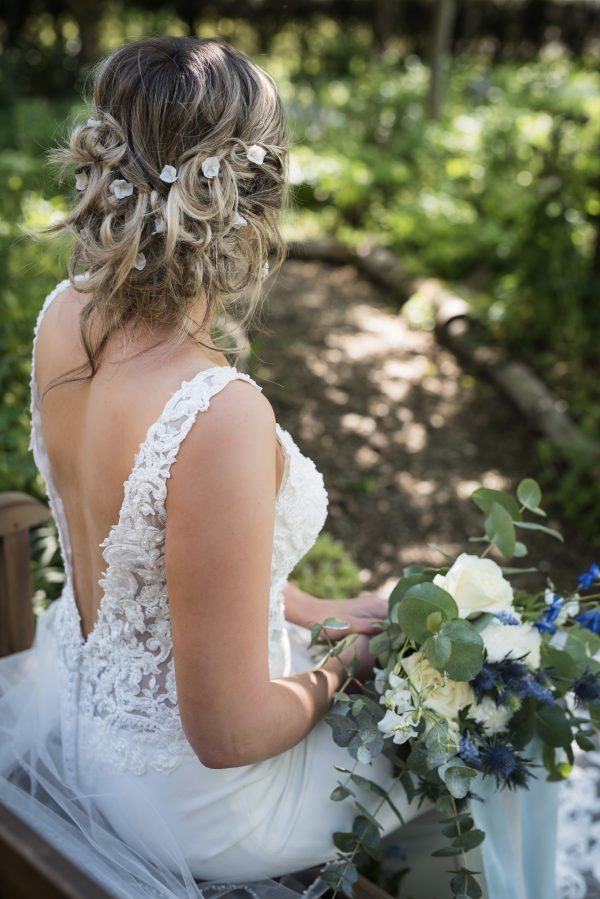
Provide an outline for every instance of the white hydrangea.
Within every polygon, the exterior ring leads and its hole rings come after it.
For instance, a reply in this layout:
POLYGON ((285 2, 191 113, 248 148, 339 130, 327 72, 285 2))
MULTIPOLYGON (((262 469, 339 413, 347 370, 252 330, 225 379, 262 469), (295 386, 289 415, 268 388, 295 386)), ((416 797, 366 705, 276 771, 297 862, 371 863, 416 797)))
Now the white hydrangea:
POLYGON ((482 724, 485 732, 488 736, 492 736, 506 730, 513 713, 512 709, 497 705, 490 697, 483 697, 481 701, 472 705, 469 711, 469 717, 482 724))

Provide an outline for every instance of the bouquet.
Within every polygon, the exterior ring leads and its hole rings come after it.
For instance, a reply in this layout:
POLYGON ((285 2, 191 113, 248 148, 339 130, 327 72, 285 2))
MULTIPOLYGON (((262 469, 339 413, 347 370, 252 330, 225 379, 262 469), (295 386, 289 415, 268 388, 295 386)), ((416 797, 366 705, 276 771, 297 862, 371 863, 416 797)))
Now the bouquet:
MULTIPOLYGON (((356 657, 350 665, 345 686, 333 696, 337 712, 326 715, 335 743, 346 748, 351 758, 364 764, 384 752, 392 761, 410 801, 430 800, 445 817, 441 834, 447 840, 432 855, 462 857, 450 883, 452 896, 476 899, 482 895, 476 873, 466 866, 465 852, 483 843, 486 834, 475 827, 467 802, 478 797, 472 789, 475 776, 493 778, 499 788, 527 790, 529 778, 544 774, 549 781, 567 778, 574 762, 573 742, 585 751, 596 748, 592 739, 600 727, 600 567, 593 563, 572 591, 559 590, 549 579, 544 589, 534 593, 513 587, 509 578, 538 569, 501 566, 487 556, 494 549, 508 561, 528 554, 519 532, 537 530, 562 541, 562 535, 539 521, 547 515, 540 506, 541 490, 533 479, 522 480, 514 497, 504 492, 479 487, 471 497, 484 515, 484 533, 469 540, 484 545, 480 555, 462 553, 455 559, 442 552, 447 564, 439 568, 410 566, 390 594, 388 619, 380 622, 382 630, 370 640, 370 649, 378 663, 371 678, 351 693, 356 657), (542 747, 541 764, 536 765, 522 752, 534 737, 542 747)), ((356 860, 362 852, 379 862, 382 857, 377 817, 354 798, 357 811, 351 832, 336 832, 333 836, 339 854, 334 864, 323 869, 320 876, 335 889, 351 897, 358 874, 356 860)), ((379 795, 379 810, 387 801, 403 823, 385 789, 350 768, 335 766, 345 776, 331 794, 333 802, 353 797, 352 782, 379 795)), ((358 639, 354 633, 333 643, 321 630, 347 627, 347 623, 331 617, 313 626, 310 645, 328 645, 320 664, 358 639)))

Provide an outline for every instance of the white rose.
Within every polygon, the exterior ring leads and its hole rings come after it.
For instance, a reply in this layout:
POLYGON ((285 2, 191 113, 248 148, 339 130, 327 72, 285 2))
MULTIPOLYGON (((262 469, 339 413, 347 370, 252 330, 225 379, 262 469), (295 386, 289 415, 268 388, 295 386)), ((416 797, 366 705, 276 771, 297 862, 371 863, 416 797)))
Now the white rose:
POLYGON ((413 689, 424 694, 422 704, 426 707, 437 712, 445 719, 450 720, 457 717, 460 709, 474 702, 474 694, 468 683, 451 680, 432 666, 422 652, 418 651, 402 660, 402 664, 409 677, 413 689))
POLYGON ((472 705, 469 713, 469 717, 482 724, 486 734, 490 736, 505 731, 513 714, 512 709, 497 705, 490 697, 483 697, 481 702, 472 705))
POLYGON ((541 634, 531 623, 523 623, 516 625, 505 625, 496 620, 492 620, 480 633, 487 653, 487 660, 492 663, 501 661, 506 658, 515 659, 520 659, 532 669, 537 670, 540 666, 540 660, 541 634))
POLYGON ((480 612, 494 613, 513 610, 513 592, 511 584, 505 579, 500 568, 493 560, 483 558, 462 552, 445 575, 436 575, 432 582, 445 590, 453 597, 459 609, 459 616, 463 619, 480 612))

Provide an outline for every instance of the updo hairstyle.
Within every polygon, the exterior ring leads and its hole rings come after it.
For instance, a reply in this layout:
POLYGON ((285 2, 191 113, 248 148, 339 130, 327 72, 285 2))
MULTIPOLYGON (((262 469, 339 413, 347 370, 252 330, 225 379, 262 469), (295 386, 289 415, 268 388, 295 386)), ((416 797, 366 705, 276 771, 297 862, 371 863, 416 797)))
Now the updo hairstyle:
POLYGON ((238 50, 221 41, 156 35, 132 42, 102 58, 91 73, 93 86, 89 119, 73 128, 66 146, 50 150, 49 161, 61 164, 61 175, 72 168, 75 206, 65 218, 41 230, 45 233, 72 232, 76 243, 68 265, 69 277, 78 291, 91 294, 80 315, 80 330, 90 369, 87 379, 95 375, 104 346, 111 335, 126 326, 134 334, 139 327, 166 329, 177 342, 190 334, 190 308, 205 296, 205 314, 197 329, 207 331, 233 308, 240 328, 249 322, 260 302, 268 253, 271 271, 279 267, 286 254, 278 223, 287 202, 288 131, 283 106, 272 77, 238 50))

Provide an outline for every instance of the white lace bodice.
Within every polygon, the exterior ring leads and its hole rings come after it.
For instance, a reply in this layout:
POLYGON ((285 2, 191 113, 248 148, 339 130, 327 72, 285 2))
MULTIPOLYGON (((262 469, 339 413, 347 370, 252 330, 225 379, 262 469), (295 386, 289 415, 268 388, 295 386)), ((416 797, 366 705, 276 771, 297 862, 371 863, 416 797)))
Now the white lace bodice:
MULTIPOLYGON (((184 752, 191 751, 182 729, 178 709, 164 556, 166 483, 180 446, 199 413, 208 408, 212 397, 234 379, 242 379, 263 390, 251 377, 230 366, 218 366, 203 370, 175 390, 140 446, 130 475, 124 484, 124 497, 119 517, 102 544, 106 568, 99 583, 103 590, 97 621, 87 640, 82 638, 80 617, 73 591, 71 548, 64 509, 52 477, 42 435, 35 370, 35 343, 45 308, 71 282, 67 279, 59 283, 44 302, 35 327, 31 382, 31 448, 39 471, 45 479, 50 506, 57 526, 67 581, 55 611, 57 651, 64 670, 63 713, 63 736, 65 759, 73 775, 82 746, 81 733, 92 733, 95 742, 101 734, 104 757, 120 768, 142 773, 148 764, 165 773, 175 767, 184 752)), ((269 639, 269 669, 272 680, 290 673, 290 647, 284 620, 283 588, 294 566, 314 543, 327 518, 328 498, 322 476, 311 459, 303 455, 288 432, 276 424, 277 435, 285 453, 284 477, 277 493, 270 591, 269 639)))

